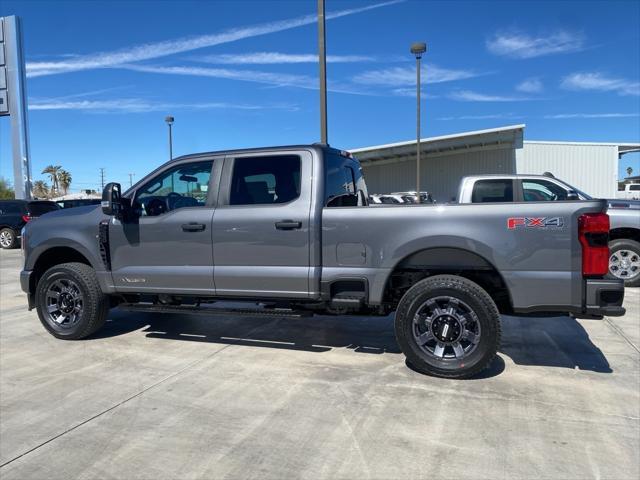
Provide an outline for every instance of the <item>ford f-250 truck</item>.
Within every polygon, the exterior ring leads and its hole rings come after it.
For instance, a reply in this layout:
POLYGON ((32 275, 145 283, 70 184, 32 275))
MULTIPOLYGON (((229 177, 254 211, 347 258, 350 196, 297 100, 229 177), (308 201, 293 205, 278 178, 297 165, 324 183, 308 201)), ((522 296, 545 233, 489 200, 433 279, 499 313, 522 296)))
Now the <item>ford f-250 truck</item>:
MULTIPOLYGON (((527 202, 585 200, 594 200, 591 196, 548 173, 543 175, 506 175, 502 174, 492 175, 478 175, 464 177, 461 181, 458 194, 459 203, 510 202, 527 202)), ((622 279, 627 287, 640 287, 640 201, 630 200, 609 199, 607 212, 610 218, 609 246, 610 250, 609 265, 609 277, 622 279)))
POLYGON ((26 226, 22 236, 25 260, 20 282, 46 330, 59 339, 79 339, 90 335, 103 325, 109 309, 115 306, 136 311, 295 316, 319 314, 386 315, 395 311, 395 331, 399 345, 413 367, 428 374, 452 378, 470 377, 485 368, 495 356, 501 338, 500 315, 560 312, 594 317, 623 315, 623 280, 603 278, 607 274, 609 222, 604 201, 431 206, 415 205, 367 205, 367 188, 358 162, 350 154, 321 145, 308 145, 220 152, 183 156, 161 166, 121 195, 118 183, 105 186, 101 207, 83 207, 51 213, 26 226), (219 307, 221 300, 245 301, 255 308, 226 309, 219 307))

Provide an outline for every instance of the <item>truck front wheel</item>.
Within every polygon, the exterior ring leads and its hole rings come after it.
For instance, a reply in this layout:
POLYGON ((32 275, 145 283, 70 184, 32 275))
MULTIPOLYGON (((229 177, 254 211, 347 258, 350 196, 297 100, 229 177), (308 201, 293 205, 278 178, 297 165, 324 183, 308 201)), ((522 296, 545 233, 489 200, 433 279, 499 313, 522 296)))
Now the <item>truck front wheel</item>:
POLYGON ((108 297, 102 293, 94 270, 86 264, 73 262, 61 264, 48 269, 39 280, 36 291, 36 297, 37 311, 41 322, 48 331, 57 338, 71 340, 82 339, 97 331, 105 322, 109 308, 108 297))
POLYGON ((408 290, 399 303, 395 318, 395 328, 397 341, 412 367, 423 373, 444 378, 466 378, 474 376, 487 367, 495 356, 500 342, 500 315, 492 298, 477 284, 465 278, 451 275, 437 275, 420 281, 408 290))

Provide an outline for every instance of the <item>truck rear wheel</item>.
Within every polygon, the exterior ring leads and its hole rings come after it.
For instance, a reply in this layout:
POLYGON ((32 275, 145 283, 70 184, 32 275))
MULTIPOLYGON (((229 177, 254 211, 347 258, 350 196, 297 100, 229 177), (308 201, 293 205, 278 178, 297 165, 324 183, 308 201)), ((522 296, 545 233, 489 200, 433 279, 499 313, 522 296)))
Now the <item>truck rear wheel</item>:
POLYGON ((395 318, 395 327, 397 342, 413 368, 423 373, 444 378, 466 378, 474 376, 487 367, 495 356, 500 342, 500 315, 492 298, 477 284, 465 278, 451 275, 437 275, 420 281, 408 290, 399 303, 395 318))
POLYGON ((81 339, 90 335, 103 326, 109 310, 109 301, 107 296, 102 293, 94 270, 88 265, 74 262, 57 265, 47 270, 39 280, 36 291, 36 297, 37 311, 41 322, 48 331, 57 338, 70 340, 81 339))
POLYGON ((640 286, 640 242, 629 239, 617 239, 609 243, 610 254, 609 263, 609 278, 618 278, 624 280, 625 287, 635 287, 640 286))

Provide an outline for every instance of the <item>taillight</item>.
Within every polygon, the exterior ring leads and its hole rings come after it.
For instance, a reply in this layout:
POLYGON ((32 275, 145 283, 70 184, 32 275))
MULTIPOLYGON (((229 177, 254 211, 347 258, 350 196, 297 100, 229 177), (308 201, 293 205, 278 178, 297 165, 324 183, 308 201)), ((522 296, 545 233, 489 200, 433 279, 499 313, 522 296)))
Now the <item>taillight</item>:
POLYGON ((29 215, 22 215, 22 219, 24 222, 28 222, 33 218, 29 215))
POLYGON ((609 250, 608 245, 610 224, 609 217, 606 213, 590 213, 579 216, 579 240, 582 246, 582 272, 583 276, 605 276, 608 272, 609 250))

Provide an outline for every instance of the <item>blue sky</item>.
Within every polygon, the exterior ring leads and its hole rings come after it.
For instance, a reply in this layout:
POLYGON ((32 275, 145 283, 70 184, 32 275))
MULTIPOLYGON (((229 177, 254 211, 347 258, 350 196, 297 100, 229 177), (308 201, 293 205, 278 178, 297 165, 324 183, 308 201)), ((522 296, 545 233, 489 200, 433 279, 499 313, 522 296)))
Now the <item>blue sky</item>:
MULTIPOLYGON (((129 172, 139 178, 168 158, 164 116, 174 115, 174 154, 242 147, 315 142, 319 140, 315 0, 284 1, 112 2, 1 1, 0 15, 21 15, 23 22, 28 73, 33 180, 47 164, 61 164, 73 174, 72 190, 99 187, 99 167, 105 167, 107 180, 129 184, 129 172)), ((327 0, 327 42, 329 88, 329 138, 331 145, 346 148, 406 140, 415 137, 415 62, 408 49, 413 40, 429 44, 424 59, 423 137, 522 123, 526 123, 525 139, 544 140, 639 142, 640 138, 640 2, 509 2, 349 1, 327 0)), ((11 179, 9 119, 0 117, 0 175, 11 179)), ((628 165, 640 174, 640 154, 625 155, 620 163, 621 176, 628 165)))

